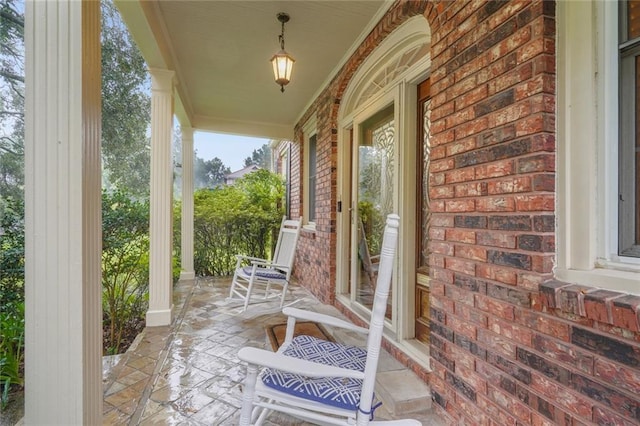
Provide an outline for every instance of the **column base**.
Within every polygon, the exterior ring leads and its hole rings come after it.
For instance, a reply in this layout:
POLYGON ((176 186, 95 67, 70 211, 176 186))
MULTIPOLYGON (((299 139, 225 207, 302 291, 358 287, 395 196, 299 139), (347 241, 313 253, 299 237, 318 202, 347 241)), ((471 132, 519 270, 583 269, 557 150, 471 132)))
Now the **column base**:
POLYGON ((181 271, 179 279, 181 281, 195 280, 195 272, 193 271, 189 272, 185 271, 181 271))
POLYGON ((149 310, 146 314, 146 327, 164 326, 170 326, 173 318, 173 304, 170 309, 166 310, 157 310, 153 311, 149 310))

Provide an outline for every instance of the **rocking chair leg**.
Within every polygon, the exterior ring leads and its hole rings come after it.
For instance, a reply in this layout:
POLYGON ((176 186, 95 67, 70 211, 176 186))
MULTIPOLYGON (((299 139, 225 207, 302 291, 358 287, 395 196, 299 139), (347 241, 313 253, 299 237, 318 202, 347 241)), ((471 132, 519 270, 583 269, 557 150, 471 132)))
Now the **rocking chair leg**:
POLYGON ((266 418, 272 413, 272 410, 266 408, 262 408, 260 414, 255 423, 255 426, 261 426, 266 418))
POLYGON ((253 290, 255 273, 255 267, 254 265, 254 270, 248 284, 247 289, 246 296, 244 302, 244 310, 246 311, 248 307, 253 290))
POLYGON ((287 290, 288 290, 288 282, 285 282, 283 285, 282 293, 281 297, 280 308, 282 308, 284 304, 285 299, 287 290))
POLYGON ((251 424, 253 408, 252 409, 258 371, 257 365, 249 364, 247 367, 247 375, 244 384, 244 388, 241 411, 240 422, 240 426, 250 426, 251 424))

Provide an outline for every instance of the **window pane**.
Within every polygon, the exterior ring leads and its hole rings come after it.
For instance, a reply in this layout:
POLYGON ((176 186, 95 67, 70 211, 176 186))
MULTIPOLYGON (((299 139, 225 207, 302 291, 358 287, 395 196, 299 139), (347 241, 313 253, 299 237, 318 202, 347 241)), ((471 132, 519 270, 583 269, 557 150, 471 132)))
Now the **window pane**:
POLYGON ((619 175, 619 230, 618 235, 619 255, 627 257, 640 257, 640 116, 640 63, 640 43, 628 47, 621 53, 620 68, 620 110, 619 175))
MULTIPOLYGON (((358 253, 360 261, 359 280, 356 296, 356 300, 368 308, 372 306, 373 298, 377 276, 377 262, 380 256, 382 238, 387 214, 393 213, 395 196, 394 191, 395 169, 394 163, 395 146, 394 110, 393 104, 365 121, 361 126, 361 136, 357 150, 358 160, 358 169, 357 173, 358 185, 357 202, 358 216, 358 253)), ((387 317, 391 318, 392 313, 391 302, 394 295, 390 294, 389 305, 386 312, 387 317)))
POLYGON ((309 140, 309 182, 308 180, 309 188, 309 204, 308 202, 309 209, 308 221, 314 222, 316 218, 316 178, 317 148, 316 150, 317 135, 313 135, 309 140))
POLYGON ((640 124, 640 108, 637 107, 640 105, 640 56, 636 56, 635 79, 635 106, 636 104, 635 113, 635 133, 634 154, 633 169, 632 173, 635 177, 635 185, 634 216, 635 218, 634 222, 635 232, 634 245, 640 245, 640 124))
POLYGON ((431 99, 427 99, 422 105, 423 123, 422 134, 423 132, 422 165, 424 172, 422 179, 421 200, 422 207, 421 218, 421 228, 422 232, 421 239, 420 248, 419 269, 424 270, 428 273, 429 252, 428 247, 429 240, 428 235, 430 226, 429 224, 431 216, 429 198, 429 184, 430 146, 430 115, 431 109, 430 107, 431 99))

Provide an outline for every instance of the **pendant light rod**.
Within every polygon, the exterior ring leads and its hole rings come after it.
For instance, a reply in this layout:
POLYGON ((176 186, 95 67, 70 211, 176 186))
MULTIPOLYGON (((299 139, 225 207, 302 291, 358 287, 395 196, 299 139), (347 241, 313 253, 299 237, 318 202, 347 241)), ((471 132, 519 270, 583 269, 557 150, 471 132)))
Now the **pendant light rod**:
POLYGON ((284 50, 284 25, 290 20, 290 16, 286 13, 282 12, 277 14, 277 18, 281 23, 281 33, 279 36, 280 45, 282 50, 284 50))

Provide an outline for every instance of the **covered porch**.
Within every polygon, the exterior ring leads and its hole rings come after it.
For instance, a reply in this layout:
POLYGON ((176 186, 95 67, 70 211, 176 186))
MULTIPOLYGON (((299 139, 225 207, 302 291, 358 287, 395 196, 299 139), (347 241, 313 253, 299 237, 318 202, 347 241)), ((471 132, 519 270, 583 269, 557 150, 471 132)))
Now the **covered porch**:
MULTIPOLYGON (((273 327, 284 323, 287 319, 277 310, 277 302, 257 303, 242 313, 238 305, 225 302, 230 284, 229 279, 199 278, 195 280, 179 282, 174 291, 175 321, 168 327, 147 327, 126 354, 104 358, 103 376, 104 398, 104 424, 140 424, 237 425, 245 367, 237 357, 237 351, 244 346, 271 348, 274 341, 267 335, 273 327)), ((424 426, 444 424, 431 411, 431 396, 426 385, 383 350, 380 363, 376 394, 383 404, 376 412, 376 419, 391 419, 411 417, 421 420, 424 426)), ((302 287, 294 285, 287 301, 297 307, 338 316, 336 308, 321 303, 302 287)), ((326 327, 327 334, 337 341, 363 345, 362 337, 354 333, 326 327)), ((306 424, 285 415, 275 414, 269 418, 269 424, 284 426, 306 424)))
MULTIPOLYGON (((171 275, 173 232, 173 167, 171 146, 174 118, 180 123, 182 138, 182 198, 181 285, 194 285, 193 248, 193 133, 198 130, 242 134, 282 140, 294 140, 296 124, 319 92, 393 4, 385 1, 338 2, 328 5, 321 2, 134 2, 115 2, 150 67, 152 100, 151 122, 150 257, 149 309, 146 316, 149 337, 156 336, 150 347, 140 346, 156 363, 141 361, 141 371, 160 373, 181 332, 186 311, 175 299, 171 275), (299 67, 283 94, 273 80, 269 59, 279 48, 280 23, 276 19, 277 12, 289 12, 287 47, 294 53, 299 67)), ((123 389, 117 389, 122 383, 113 382, 104 401, 101 383, 100 220, 100 101, 100 17, 97 2, 27 2, 25 15, 26 83, 26 312, 25 423, 32 424, 51 422, 70 424, 96 424, 104 413, 118 423, 119 412, 142 421, 144 412, 122 401, 115 396, 139 392, 146 404, 155 390, 141 379, 123 389)), ((300 200, 292 200, 294 214, 301 214, 302 207, 300 200)), ((176 290, 175 297, 187 296, 176 290)), ((251 327, 242 330, 251 334, 251 327)))

